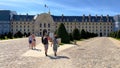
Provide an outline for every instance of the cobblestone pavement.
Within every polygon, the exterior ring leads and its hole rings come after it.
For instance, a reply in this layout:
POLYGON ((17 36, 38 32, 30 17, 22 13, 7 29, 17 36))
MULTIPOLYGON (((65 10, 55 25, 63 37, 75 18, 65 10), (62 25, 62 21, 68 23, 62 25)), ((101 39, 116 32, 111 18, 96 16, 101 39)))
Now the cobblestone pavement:
MULTIPOLYGON (((77 42, 78 45, 72 47, 58 52, 58 57, 54 57, 51 53, 48 57, 34 57, 26 56, 28 57, 21 56, 29 50, 28 47, 28 43, 24 41, 27 41, 27 39, 21 39, 14 41, 13 40, 7 41, 0 41, 0 68, 120 68, 120 48, 119 41, 117 41, 114 39, 106 37, 96 37, 98 38, 94 38, 86 40, 81 42, 82 41, 77 42)), ((39 40, 38 43, 40 43, 39 40)), ((38 39, 40 39, 39 37, 38 39)))

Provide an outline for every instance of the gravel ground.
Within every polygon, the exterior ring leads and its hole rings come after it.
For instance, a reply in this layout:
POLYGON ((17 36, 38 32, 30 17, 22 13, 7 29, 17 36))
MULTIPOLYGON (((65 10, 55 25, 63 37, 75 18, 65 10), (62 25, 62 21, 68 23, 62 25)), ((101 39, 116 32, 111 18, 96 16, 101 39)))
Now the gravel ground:
MULTIPOLYGON (((53 55, 49 55, 48 57, 26 57, 20 56, 27 51, 28 51, 28 43, 24 41, 28 40, 26 39, 20 39, 15 41, 11 40, 6 43, 3 41, 1 42, 0 40, 0 68, 120 68, 120 48, 119 41, 116 42, 116 40, 111 38, 110 40, 108 37, 96 37, 98 38, 94 38, 86 40, 81 42, 82 41, 77 42, 78 45, 75 46, 71 48, 67 49, 64 50, 58 53, 58 57, 54 57, 53 55)), ((39 41, 36 43, 40 43, 39 41)), ((38 39, 40 39, 39 37, 38 39)))

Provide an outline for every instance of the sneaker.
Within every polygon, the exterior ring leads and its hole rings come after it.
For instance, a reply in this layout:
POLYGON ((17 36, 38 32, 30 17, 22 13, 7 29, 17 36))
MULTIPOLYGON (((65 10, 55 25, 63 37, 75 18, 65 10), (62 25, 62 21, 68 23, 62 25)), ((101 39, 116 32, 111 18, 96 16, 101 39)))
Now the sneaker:
POLYGON ((46 53, 44 54, 47 56, 48 56, 46 53))
POLYGON ((35 50, 33 48, 30 49, 35 50))
POLYGON ((57 54, 54 55, 57 56, 57 54))

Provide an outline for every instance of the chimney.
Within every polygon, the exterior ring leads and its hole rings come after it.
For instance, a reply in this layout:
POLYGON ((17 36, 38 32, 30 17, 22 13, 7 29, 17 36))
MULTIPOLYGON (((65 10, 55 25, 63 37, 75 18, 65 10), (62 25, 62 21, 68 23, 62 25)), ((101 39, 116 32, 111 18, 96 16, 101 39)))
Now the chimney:
POLYGON ((89 17, 91 17, 91 14, 89 14, 89 17))
POLYGON ((65 14, 62 14, 62 18, 64 15, 65 14))
POLYGON ((89 23, 91 20, 91 14, 89 14, 89 23))
POLYGON ((103 16, 104 15, 101 15, 101 19, 103 16))
POLYGON ((48 14, 51 15, 50 8, 48 14))
POLYGON ((28 12, 26 15, 28 16, 28 12))
POLYGON ((96 16, 97 18, 97 13, 96 16))

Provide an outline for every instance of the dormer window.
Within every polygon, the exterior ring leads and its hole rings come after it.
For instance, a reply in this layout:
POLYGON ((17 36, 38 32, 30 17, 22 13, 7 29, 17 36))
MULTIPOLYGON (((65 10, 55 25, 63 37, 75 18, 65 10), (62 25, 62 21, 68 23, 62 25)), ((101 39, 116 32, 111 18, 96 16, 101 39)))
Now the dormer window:
POLYGON ((76 17, 74 21, 76 22, 76 17))
POLYGON ((94 22, 94 19, 92 19, 92 22, 94 22))
POLYGON ((111 21, 112 23, 112 20, 111 21))
POLYGON ((26 21, 26 18, 24 18, 24 21, 26 21))
POLYGON ((85 21, 87 22, 87 18, 85 21))
POLYGON ((57 19, 54 20, 57 21, 57 19))
POLYGON ((65 22, 65 19, 62 20, 65 22))
POLYGON ((84 22, 84 19, 82 19, 82 22, 84 22))
POLYGON ((69 19, 67 19, 67 22, 69 22, 69 19))
POLYGON ((109 22, 109 18, 108 17, 107 22, 109 22))
POLYGON ((62 19, 60 19, 60 22, 62 22, 62 19))

